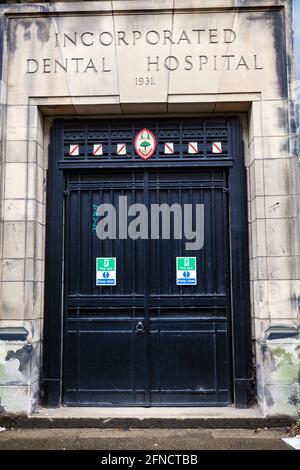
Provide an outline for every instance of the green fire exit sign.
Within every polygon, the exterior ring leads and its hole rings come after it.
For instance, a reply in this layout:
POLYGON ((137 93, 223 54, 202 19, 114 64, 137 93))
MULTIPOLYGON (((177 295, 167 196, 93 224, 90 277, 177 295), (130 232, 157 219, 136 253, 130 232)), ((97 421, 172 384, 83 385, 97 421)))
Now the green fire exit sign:
POLYGON ((196 257, 176 257, 176 281, 177 285, 197 285, 197 276, 196 257))
POLYGON ((112 286, 116 285, 116 258, 107 258, 102 257, 100 258, 96 258, 96 286, 112 286))

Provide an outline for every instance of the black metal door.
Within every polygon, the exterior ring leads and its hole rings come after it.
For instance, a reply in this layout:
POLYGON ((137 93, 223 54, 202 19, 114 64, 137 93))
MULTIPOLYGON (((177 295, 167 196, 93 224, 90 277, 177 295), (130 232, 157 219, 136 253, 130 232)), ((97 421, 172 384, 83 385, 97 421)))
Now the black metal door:
MULTIPOLYGON (((64 278, 64 341, 63 402, 68 405, 133 405, 151 406, 176 405, 184 406, 226 405, 232 402, 231 393, 229 262, 227 189, 227 169, 143 169, 87 171, 81 170, 68 172, 66 179, 64 278), (172 229, 169 238, 120 239, 118 231, 116 239, 99 240, 96 231, 97 219, 96 208, 103 203, 112 203, 118 213, 120 196, 127 196, 128 206, 135 203, 144 204, 149 211, 152 204, 204 205, 204 244, 201 250, 186 250, 187 238, 175 239, 172 229), (95 280, 95 261, 97 257, 117 257, 117 286, 97 287, 95 280), (180 256, 191 256, 197 259, 197 286, 176 286, 176 258, 180 256)), ((147 232, 151 233, 151 215, 147 232)))

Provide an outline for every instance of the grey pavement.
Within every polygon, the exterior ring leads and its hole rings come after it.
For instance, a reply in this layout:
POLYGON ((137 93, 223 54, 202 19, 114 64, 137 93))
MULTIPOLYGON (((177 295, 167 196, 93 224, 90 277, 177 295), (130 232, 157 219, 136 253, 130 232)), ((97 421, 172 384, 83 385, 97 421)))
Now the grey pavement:
POLYGON ((11 429, 0 432, 0 450, 120 450, 238 450, 293 450, 280 439, 287 436, 287 428, 265 429, 152 429, 147 428, 133 429, 99 429, 95 428, 83 429, 11 429))

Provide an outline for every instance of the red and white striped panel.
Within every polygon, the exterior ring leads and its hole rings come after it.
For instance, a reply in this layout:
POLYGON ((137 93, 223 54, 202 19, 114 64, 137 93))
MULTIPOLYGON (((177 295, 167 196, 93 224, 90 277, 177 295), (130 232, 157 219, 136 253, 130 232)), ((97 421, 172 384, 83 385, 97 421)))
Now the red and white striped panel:
POLYGON ((198 152, 198 143, 196 142, 189 142, 188 145, 188 153, 191 154, 197 154, 198 152))
POLYGON ((174 154, 174 143, 165 143, 164 146, 164 154, 174 154))
POLYGON ((127 151, 126 146, 126 144, 117 144, 117 154, 120 155, 126 155, 127 151))
POLYGON ((93 147, 93 156, 103 155, 103 145, 101 144, 94 144, 93 147))
POLYGON ((72 144, 71 146, 70 144, 69 156, 78 156, 79 154, 79 145, 77 144, 72 144))
POLYGON ((222 153, 222 143, 220 142, 214 142, 212 145, 212 153, 222 153))

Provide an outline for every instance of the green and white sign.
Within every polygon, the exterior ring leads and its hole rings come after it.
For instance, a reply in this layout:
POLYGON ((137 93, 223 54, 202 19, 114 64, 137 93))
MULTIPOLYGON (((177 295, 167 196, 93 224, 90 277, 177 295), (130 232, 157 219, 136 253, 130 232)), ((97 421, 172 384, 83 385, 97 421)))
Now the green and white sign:
POLYGON ((197 285, 197 272, 196 257, 176 257, 176 281, 177 285, 197 285))
POLYGON ((102 257, 100 258, 96 258, 96 286, 116 286, 116 258, 106 258, 102 257))

